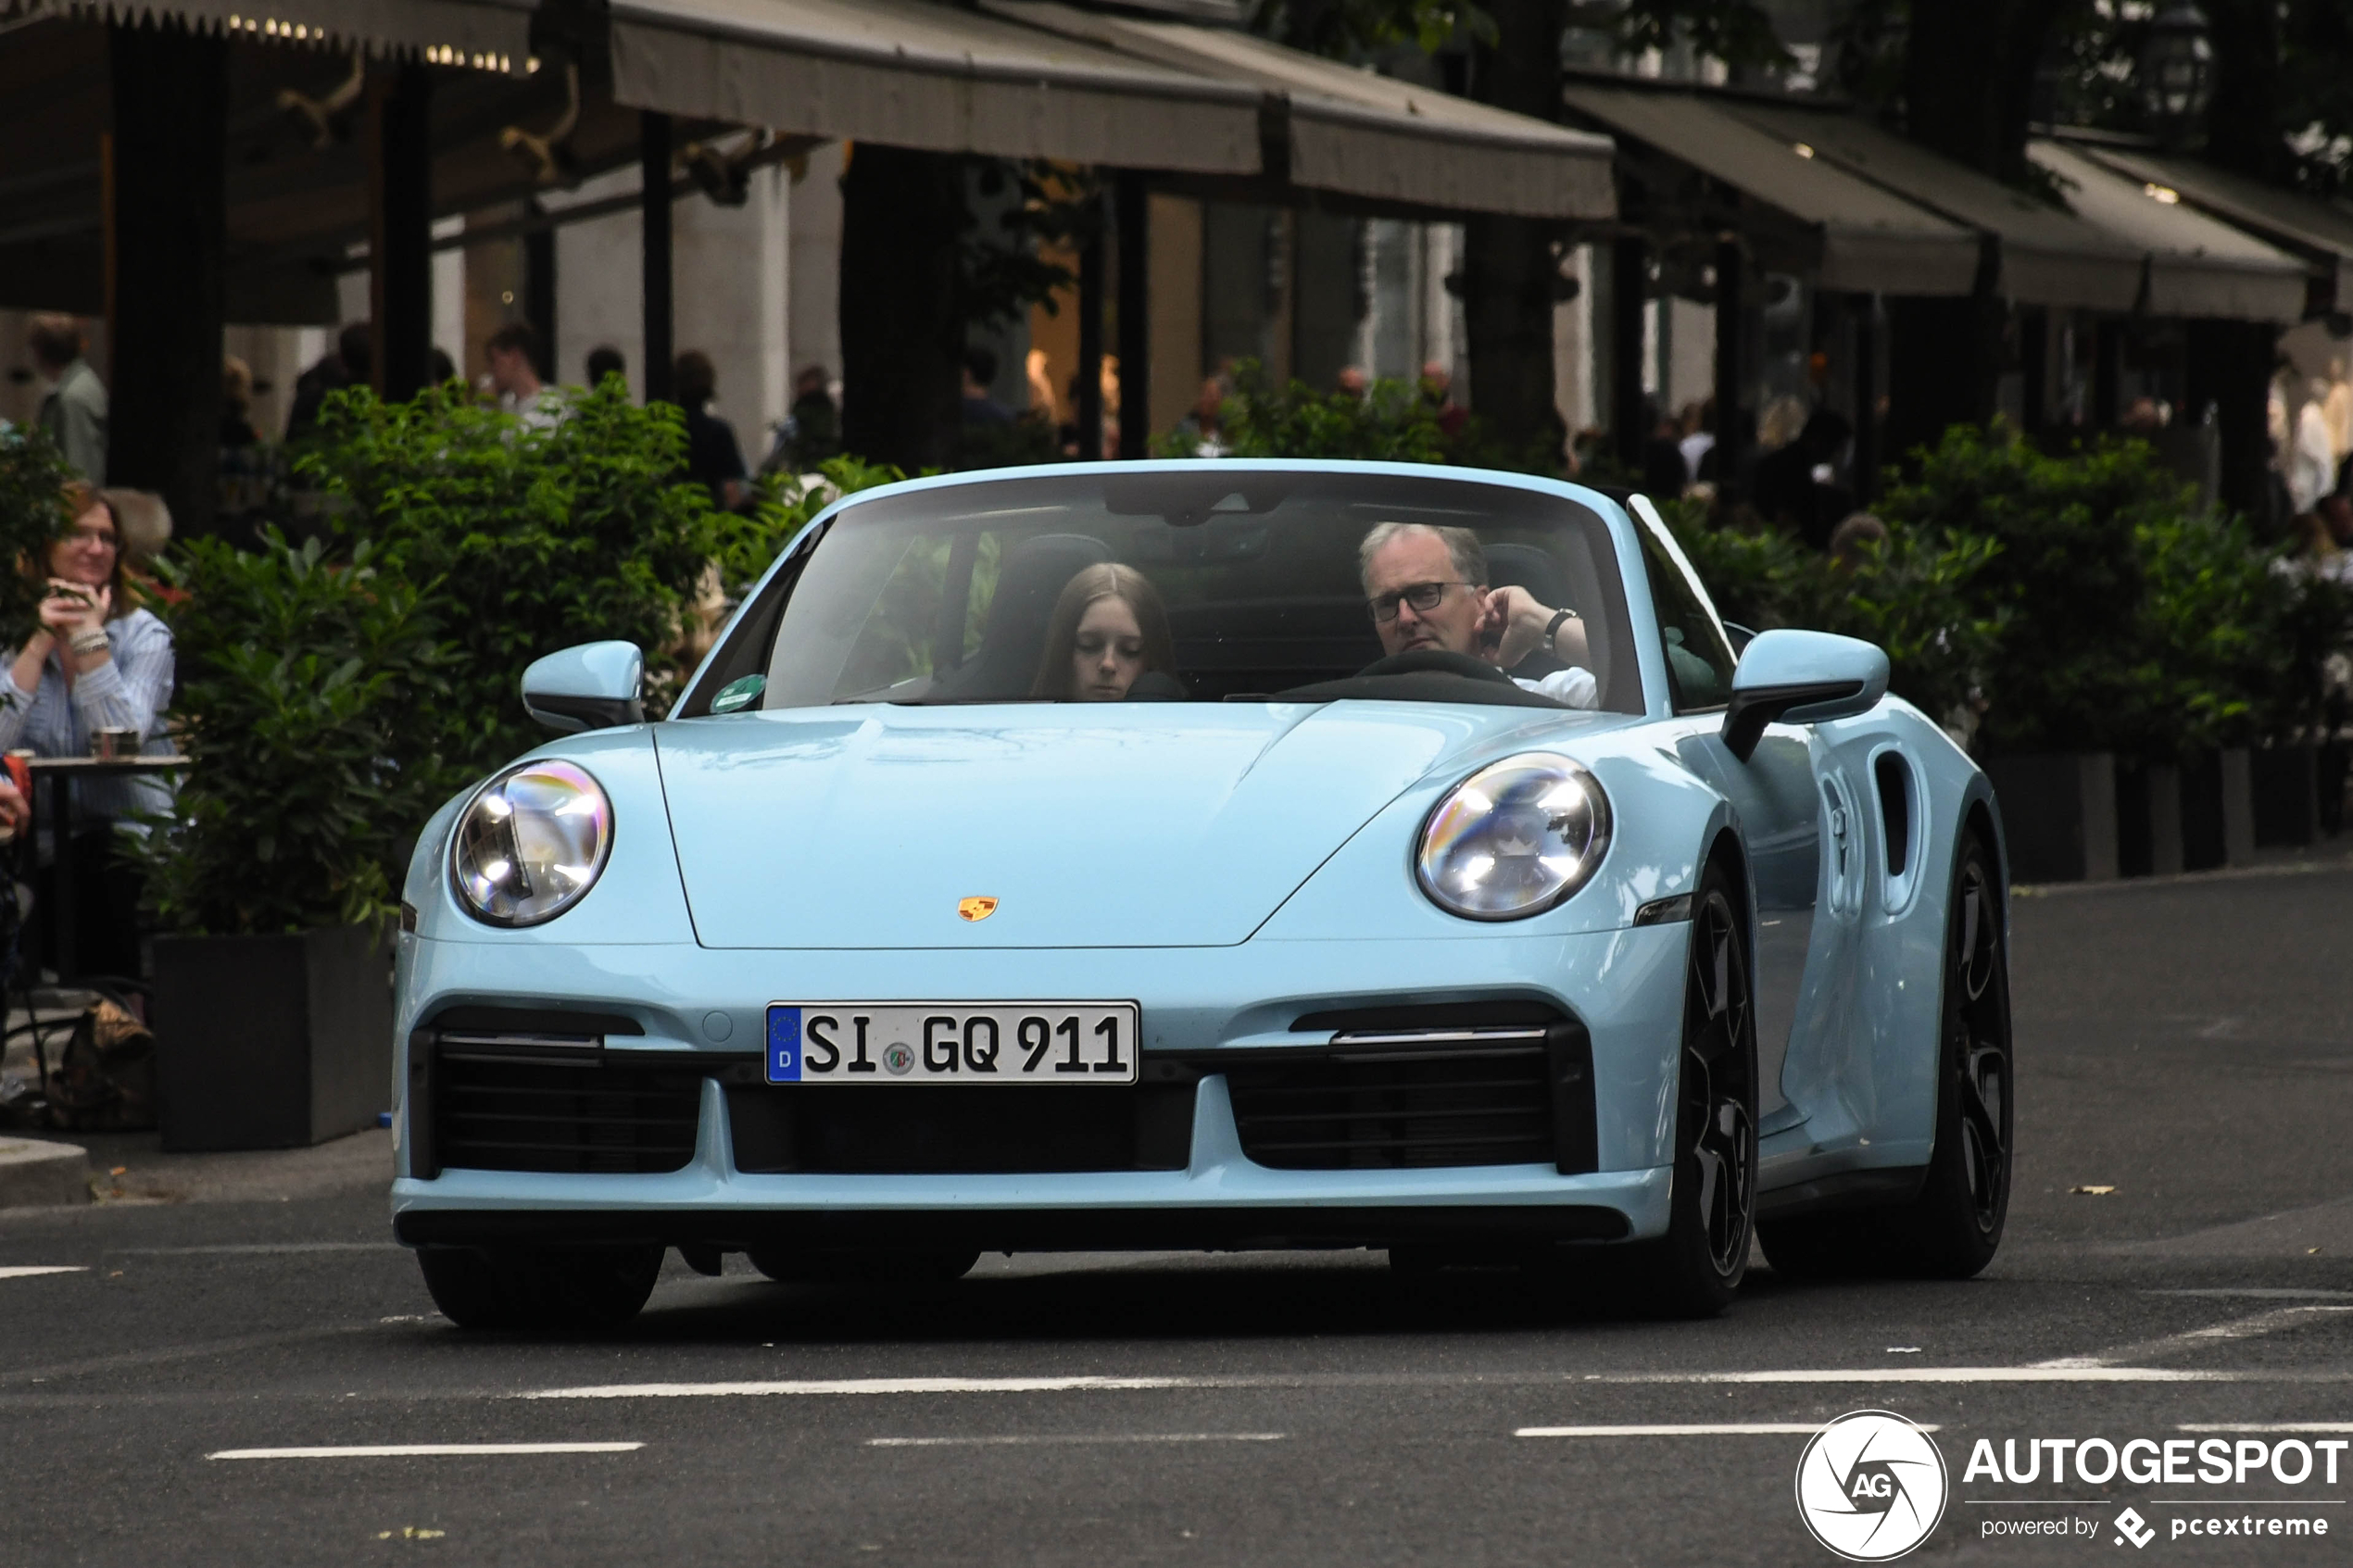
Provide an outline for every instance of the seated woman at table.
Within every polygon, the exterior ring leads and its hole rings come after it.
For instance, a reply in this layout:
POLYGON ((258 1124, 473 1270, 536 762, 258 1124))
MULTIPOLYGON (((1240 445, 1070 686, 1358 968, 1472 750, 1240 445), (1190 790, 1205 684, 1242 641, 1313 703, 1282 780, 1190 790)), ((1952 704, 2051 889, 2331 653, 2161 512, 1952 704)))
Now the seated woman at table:
MULTIPOLYGON (((78 482, 66 487, 70 527, 49 546, 45 560, 23 568, 50 589, 39 607, 39 625, 24 646, 5 656, 8 678, 0 682, 0 750, 29 748, 42 758, 88 757, 94 731, 109 729, 135 732, 140 743, 124 750, 162 750, 163 715, 174 684, 174 658, 170 634, 159 618, 132 602, 126 589, 121 533, 114 508, 101 494, 78 482)), ((116 775, 76 780, 71 787, 68 823, 37 822, 42 844, 35 897, 52 905, 57 876, 72 877, 76 907, 75 967, 85 974, 139 975, 137 909, 142 878, 116 846, 118 834, 144 833, 137 816, 169 811, 171 792, 154 775, 116 775)), ((44 958, 55 963, 55 929, 44 921, 44 958)))

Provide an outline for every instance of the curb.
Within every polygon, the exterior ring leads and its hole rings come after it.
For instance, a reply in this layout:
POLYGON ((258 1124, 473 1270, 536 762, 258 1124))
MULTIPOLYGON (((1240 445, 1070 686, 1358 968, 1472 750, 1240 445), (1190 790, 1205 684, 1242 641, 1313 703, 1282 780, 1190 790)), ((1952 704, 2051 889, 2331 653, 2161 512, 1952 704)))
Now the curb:
POLYGON ((77 1145, 0 1136, 0 1209, 84 1204, 92 1202, 86 1150, 77 1145))

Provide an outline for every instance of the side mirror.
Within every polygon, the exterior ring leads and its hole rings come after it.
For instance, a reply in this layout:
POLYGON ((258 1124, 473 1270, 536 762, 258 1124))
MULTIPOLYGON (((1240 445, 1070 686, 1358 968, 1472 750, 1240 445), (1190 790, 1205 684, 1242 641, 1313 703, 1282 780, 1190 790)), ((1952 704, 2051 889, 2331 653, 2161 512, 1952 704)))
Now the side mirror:
POLYGON ((1830 633, 1793 630, 1773 630, 1757 634, 1738 659, 1721 734, 1725 746, 1744 763, 1753 754, 1767 725, 1777 721, 1810 724, 1869 711, 1886 693, 1891 670, 1886 654, 1874 644, 1830 633))
POLYGON ((623 641, 605 641, 580 646, 544 657, 527 667, 521 683, 524 706, 533 719, 558 733, 573 733, 643 721, 644 712, 640 691, 645 659, 637 645, 623 641))

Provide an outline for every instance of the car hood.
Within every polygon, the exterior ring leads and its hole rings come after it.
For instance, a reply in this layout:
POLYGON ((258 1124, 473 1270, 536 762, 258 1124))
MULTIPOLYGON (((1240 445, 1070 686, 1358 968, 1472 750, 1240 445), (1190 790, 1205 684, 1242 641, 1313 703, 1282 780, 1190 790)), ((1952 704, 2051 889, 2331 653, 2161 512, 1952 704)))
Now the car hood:
POLYGON ((1408 703, 903 707, 786 710, 661 724, 654 731, 673 833, 698 940, 707 947, 800 948, 1221 946, 1244 942, 1326 859, 1400 793, 1442 764, 1588 729, 1612 716, 1408 703), (958 906, 973 897, 997 901, 983 920, 963 919, 958 906))

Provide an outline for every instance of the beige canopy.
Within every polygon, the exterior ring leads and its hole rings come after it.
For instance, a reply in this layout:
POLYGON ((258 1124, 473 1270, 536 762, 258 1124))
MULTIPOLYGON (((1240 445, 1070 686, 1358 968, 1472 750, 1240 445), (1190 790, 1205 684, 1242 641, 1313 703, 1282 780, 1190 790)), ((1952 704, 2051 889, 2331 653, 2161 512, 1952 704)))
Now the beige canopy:
POLYGON ((1259 94, 1247 87, 1151 66, 1000 19, 920 0, 613 0, 610 10, 616 101, 630 106, 831 138, 864 139, 906 147, 1225 174, 1259 172, 1259 94))
POLYGON ((2327 283, 2331 303, 2339 310, 2353 305, 2353 215, 2338 205, 2273 187, 2187 156, 2070 140, 2065 144, 2130 180, 2176 193, 2183 203, 2305 258, 2311 276, 2327 283))
POLYGON ((2143 252, 2148 268, 2145 309, 2154 316, 2296 322, 2304 315, 2307 272, 2303 261, 2183 203, 2174 190, 2123 175, 2070 146, 2045 139, 2030 143, 2029 157, 2058 180, 2068 203, 2088 221, 2143 252))
POLYGON ((46 14, 111 22, 165 17, 200 30, 263 41, 315 43, 378 55, 417 55, 434 63, 523 74, 528 67, 530 18, 535 0, 31 0, 16 9, 27 17, 46 14))
POLYGON ((1978 234, 1824 158, 1789 138, 1748 122, 1716 95, 1615 87, 1579 80, 1564 90, 1568 107, 1723 184, 1810 230, 1810 262, 1819 287, 1832 290, 1948 296, 1972 293, 1980 263, 1978 234))
POLYGON ((990 0, 980 12, 912 0, 611 0, 615 98, 627 105, 820 136, 857 138, 929 150, 1040 157, 1196 176, 1234 177, 1403 207, 1592 219, 1614 213, 1609 140, 1319 59, 1231 29, 1089 13, 1039 0, 990 0))
POLYGON ((1239 30, 1086 11, 1051 0, 982 0, 988 10, 1063 37, 1086 40, 1131 58, 1252 87, 1268 94, 1288 116, 1288 178, 1295 186, 1403 206, 1546 218, 1605 218, 1616 212, 1610 139, 1582 132, 1292 49, 1239 30))
POLYGON ((2140 293, 2142 253, 2081 218, 2020 192, 1851 113, 1748 101, 1726 101, 1725 111, 1882 188, 1957 222, 1995 237, 1999 243, 1998 292, 2025 305, 2122 311, 2132 310, 2140 293))

